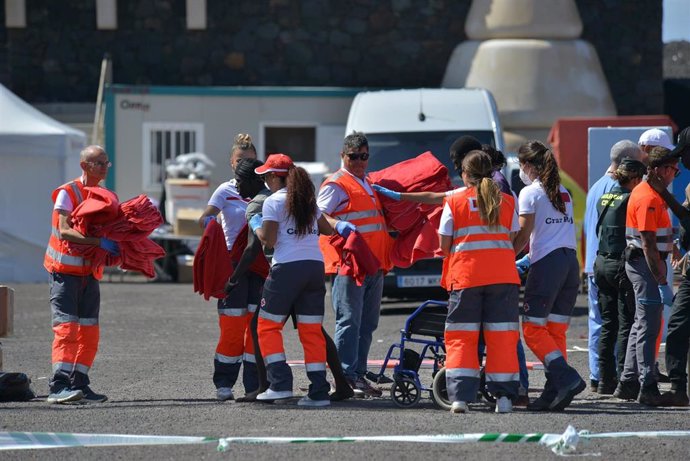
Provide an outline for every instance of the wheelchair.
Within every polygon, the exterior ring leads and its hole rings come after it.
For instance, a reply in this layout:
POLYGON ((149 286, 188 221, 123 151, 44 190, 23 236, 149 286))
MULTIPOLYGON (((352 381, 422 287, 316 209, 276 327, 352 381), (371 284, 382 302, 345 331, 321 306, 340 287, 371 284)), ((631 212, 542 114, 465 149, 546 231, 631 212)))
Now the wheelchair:
MULTIPOLYGON (((392 381, 385 374, 388 363, 391 359, 397 360, 397 364, 393 367, 393 376, 390 394, 395 405, 401 408, 412 408, 418 404, 424 392, 428 392, 430 397, 437 407, 449 411, 451 404, 447 395, 444 364, 446 355, 444 335, 448 303, 444 301, 427 300, 415 309, 405 322, 404 328, 400 330, 400 341, 390 346, 379 373, 368 377, 373 381, 380 383, 392 381), (420 381, 419 371, 424 361, 432 360, 432 372, 433 382, 429 388, 420 381), (417 344, 417 349, 410 347, 417 344), (422 350, 417 351, 420 345, 422 350)), ((496 399, 486 390, 484 370, 482 366, 480 377, 480 396, 492 404, 496 399)))

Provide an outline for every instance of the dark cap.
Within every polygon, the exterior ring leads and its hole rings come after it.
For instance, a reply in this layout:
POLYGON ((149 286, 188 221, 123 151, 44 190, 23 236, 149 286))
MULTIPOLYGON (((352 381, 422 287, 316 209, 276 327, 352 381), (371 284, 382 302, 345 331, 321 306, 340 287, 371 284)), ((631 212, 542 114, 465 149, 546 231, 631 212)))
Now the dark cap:
POLYGON ((625 171, 637 173, 640 177, 647 173, 647 167, 640 161, 630 158, 624 158, 619 165, 618 169, 620 169, 625 171))
POLYGON ((680 157, 686 151, 690 152, 690 127, 687 127, 681 131, 678 135, 676 147, 672 150, 671 155, 676 157, 680 157))
POLYGON ((263 162, 257 159, 249 158, 243 158, 238 161, 235 170, 235 176, 243 180, 258 179, 259 176, 255 173, 255 169, 263 165, 263 162))
POLYGON ((479 140, 472 136, 465 135, 460 137, 454 141, 450 148, 451 155, 454 154, 462 158, 468 153, 473 150, 481 150, 482 148, 481 142, 479 140))

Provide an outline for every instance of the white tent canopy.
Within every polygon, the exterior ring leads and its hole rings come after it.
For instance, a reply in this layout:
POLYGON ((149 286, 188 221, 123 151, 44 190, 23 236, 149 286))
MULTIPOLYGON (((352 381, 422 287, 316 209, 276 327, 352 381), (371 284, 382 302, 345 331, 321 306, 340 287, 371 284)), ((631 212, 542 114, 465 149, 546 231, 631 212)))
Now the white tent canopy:
POLYGON ((0 84, 0 283, 46 281, 47 276, 42 264, 43 256, 49 235, 52 205, 51 194, 54 189, 71 179, 79 176, 79 152, 86 146, 86 136, 80 131, 63 124, 38 111, 0 84))

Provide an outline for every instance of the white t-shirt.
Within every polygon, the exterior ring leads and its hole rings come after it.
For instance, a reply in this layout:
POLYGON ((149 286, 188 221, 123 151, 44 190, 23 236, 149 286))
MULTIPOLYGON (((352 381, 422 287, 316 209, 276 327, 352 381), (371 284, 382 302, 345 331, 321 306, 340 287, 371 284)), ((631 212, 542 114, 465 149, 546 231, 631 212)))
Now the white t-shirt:
MULTIPOLYGON (((439 231, 439 235, 453 235, 453 223, 451 211, 447 203, 445 203, 440 222, 439 231)), ((519 205, 517 196, 511 191, 514 201, 514 215, 511 227, 511 232, 515 232, 519 231, 518 214, 519 205)), ((445 196, 448 197, 467 189, 465 186, 445 192, 445 196)))
POLYGON ((209 200, 208 205, 216 207, 220 210, 221 223, 223 230, 228 250, 231 250, 235 240, 239 233, 246 223, 245 213, 247 206, 247 202, 240 196, 236 187, 236 181, 233 179, 220 185, 214 192, 209 200))
MULTIPOLYGON (((54 206, 54 210, 61 210, 70 213, 74 210, 74 205, 71 200, 66 190, 62 189, 58 192, 55 202, 54 206)), ((82 175, 81 180, 82 184, 85 184, 86 178, 82 175)))
MULTIPOLYGON (((334 182, 329 182, 324 184, 319 191, 317 199, 317 207, 324 213, 330 215, 345 208, 349 202, 349 197, 345 190, 336 183, 334 182)), ((374 201, 374 192, 368 182, 353 175, 350 172, 343 168, 341 170, 353 177, 358 183, 362 185, 364 189, 374 201)))
POLYGON ((571 196, 561 184, 560 190, 566 205, 565 215, 554 208, 540 182, 536 179, 532 184, 522 189, 519 198, 520 215, 535 214, 535 225, 530 237, 529 257, 532 264, 558 248, 567 248, 576 249, 575 227, 573 217, 573 206, 571 196))
POLYGON ((58 193, 54 206, 54 210, 61 210, 70 213, 74 210, 74 206, 70 198, 68 193, 62 188, 58 193))
MULTIPOLYGON (((440 220, 440 223, 438 232, 440 235, 451 236, 453 235, 454 227, 453 215, 449 204, 446 202, 444 206, 440 220)), ((515 212, 511 223, 510 232, 516 232, 520 230, 517 211, 515 212)), ((450 196, 456 193, 466 189, 466 186, 455 190, 446 192, 446 196, 450 196)), ((517 202, 514 203, 517 210, 517 202)))
POLYGON ((319 238, 317 220, 322 213, 318 210, 310 233, 299 238, 294 233, 295 225, 292 217, 288 217, 286 207, 287 189, 283 188, 275 192, 271 196, 267 197, 263 205, 263 221, 273 221, 278 223, 278 233, 276 242, 274 246, 273 264, 285 263, 302 260, 310 260, 323 261, 323 257, 319 247, 319 238))

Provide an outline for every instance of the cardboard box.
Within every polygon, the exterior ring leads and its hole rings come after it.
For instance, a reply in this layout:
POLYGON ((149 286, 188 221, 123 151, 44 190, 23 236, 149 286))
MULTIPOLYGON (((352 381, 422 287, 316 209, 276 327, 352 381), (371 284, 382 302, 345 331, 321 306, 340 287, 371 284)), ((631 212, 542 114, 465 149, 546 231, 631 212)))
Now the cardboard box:
POLYGON ((178 283, 193 283, 193 255, 181 255, 177 257, 178 267, 178 277, 177 279, 178 283))
POLYGON ((203 234, 203 230, 199 225, 198 221, 204 210, 199 208, 182 208, 177 210, 177 214, 174 221, 173 230, 175 235, 183 235, 200 236, 203 234))
POLYGON ((170 179, 165 180, 165 188, 166 196, 165 207, 166 217, 169 222, 174 224, 175 217, 181 208, 185 208, 204 209, 206 206, 210 197, 210 188, 208 180, 170 179))
POLYGON ((14 290, 7 286, 0 285, 0 337, 7 336, 13 333, 14 298, 14 290))

